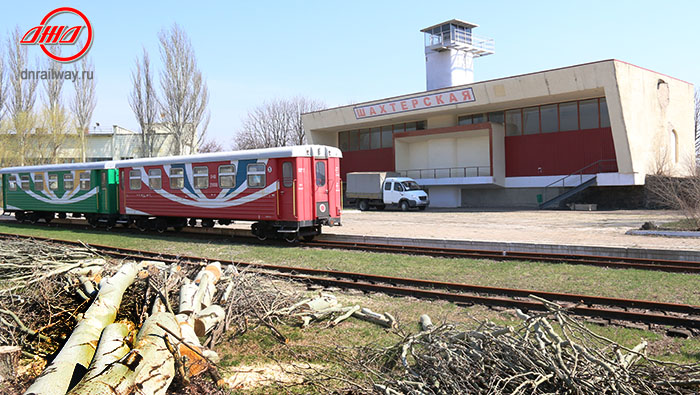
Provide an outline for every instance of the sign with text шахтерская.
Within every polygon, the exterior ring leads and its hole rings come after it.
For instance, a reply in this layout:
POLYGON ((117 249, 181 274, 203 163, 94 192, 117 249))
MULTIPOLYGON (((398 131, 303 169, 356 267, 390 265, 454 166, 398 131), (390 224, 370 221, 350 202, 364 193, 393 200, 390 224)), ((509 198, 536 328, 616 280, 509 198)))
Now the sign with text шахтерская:
POLYGON ((416 97, 394 100, 368 105, 354 107, 355 119, 359 119, 405 112, 442 106, 446 105, 463 103, 476 101, 471 87, 470 87, 460 89, 424 95, 416 97))

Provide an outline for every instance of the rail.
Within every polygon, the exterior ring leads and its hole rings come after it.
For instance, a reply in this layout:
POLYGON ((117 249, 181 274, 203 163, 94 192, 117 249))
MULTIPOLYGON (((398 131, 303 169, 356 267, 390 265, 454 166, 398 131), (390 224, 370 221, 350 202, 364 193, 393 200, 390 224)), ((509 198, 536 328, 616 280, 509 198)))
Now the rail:
POLYGON ((543 203, 548 201, 547 193, 549 188, 560 187, 575 187, 582 184, 584 181, 584 176, 592 176, 596 173, 610 171, 615 168, 616 163, 616 159, 602 159, 585 166, 547 185, 543 188, 542 199, 543 203), (578 176, 578 182, 574 185, 567 185, 567 180, 573 177, 574 181, 578 176), (597 166, 597 170, 593 173, 589 172, 583 173, 597 166))
POLYGON ((433 169, 418 169, 402 170, 398 171, 402 176, 417 179, 423 179, 427 178, 431 179, 448 178, 459 178, 476 177, 491 176, 491 170, 490 166, 467 166, 465 167, 435 168, 433 169))
POLYGON ((481 56, 494 53, 495 51, 495 41, 493 38, 489 38, 477 36, 469 32, 451 29, 453 31, 446 31, 438 33, 426 33, 425 38, 425 47, 459 45, 470 47, 475 56, 481 56))

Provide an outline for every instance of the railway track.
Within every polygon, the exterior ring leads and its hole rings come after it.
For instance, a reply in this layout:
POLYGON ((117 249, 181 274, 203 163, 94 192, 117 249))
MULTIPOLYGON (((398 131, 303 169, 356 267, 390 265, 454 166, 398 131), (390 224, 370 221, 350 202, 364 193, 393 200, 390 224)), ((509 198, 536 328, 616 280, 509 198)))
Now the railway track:
MULTIPOLYGON (((532 294, 561 304, 569 308, 571 313, 587 317, 615 321, 640 322, 648 324, 664 325, 691 329, 697 333, 700 332, 700 306, 649 301, 538 291, 532 290, 503 288, 395 277, 359 273, 264 264, 254 264, 245 262, 218 260, 223 264, 234 264, 240 267, 250 267, 268 274, 293 280, 333 287, 415 297, 425 299, 439 299, 461 304, 477 304, 510 308, 518 308, 528 311, 542 311, 545 307, 540 303, 527 299, 532 294)), ((168 262, 180 262, 201 263, 210 259, 199 257, 160 253, 93 244, 89 246, 102 254, 124 259, 155 259, 168 262)), ((83 245, 78 242, 36 237, 31 237, 35 239, 72 245, 83 245)), ((14 235, 0 234, 0 238, 15 237, 27 237, 14 235)))
POLYGON ((330 248, 379 252, 434 256, 438 257, 501 260, 520 260, 589 265, 617 268, 651 270, 670 272, 693 273, 700 273, 700 262, 692 261, 670 260, 589 255, 527 252, 458 249, 415 246, 406 246, 387 244, 350 242, 341 241, 320 240, 316 241, 305 242, 301 244, 309 247, 330 248))

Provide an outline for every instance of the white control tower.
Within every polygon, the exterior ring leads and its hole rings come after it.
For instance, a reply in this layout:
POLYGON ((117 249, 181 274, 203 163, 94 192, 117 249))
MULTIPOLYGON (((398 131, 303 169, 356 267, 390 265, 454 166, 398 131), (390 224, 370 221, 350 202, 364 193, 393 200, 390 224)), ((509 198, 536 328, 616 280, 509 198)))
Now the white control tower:
POLYGON ((431 90, 472 83, 474 79, 473 70, 473 58, 488 55, 495 53, 495 43, 493 39, 474 36, 471 31, 479 25, 455 19, 447 21, 421 30, 425 35, 426 75, 427 79, 427 90, 431 90))

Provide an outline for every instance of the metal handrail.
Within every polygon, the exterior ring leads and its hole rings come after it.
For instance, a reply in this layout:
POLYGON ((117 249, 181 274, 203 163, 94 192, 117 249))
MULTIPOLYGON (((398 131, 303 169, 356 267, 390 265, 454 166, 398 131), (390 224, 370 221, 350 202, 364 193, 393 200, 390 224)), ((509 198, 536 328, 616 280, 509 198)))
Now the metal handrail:
POLYGON ((402 170, 398 172, 403 176, 418 179, 428 178, 437 179, 441 178, 472 177, 491 176, 491 170, 490 166, 466 166, 464 167, 434 168, 432 169, 418 169, 402 170), (470 171, 468 170, 475 170, 476 175, 469 175, 470 171), (413 176, 417 171, 418 177, 413 176))
POLYGON ((579 180, 578 184, 572 186, 575 187, 582 184, 583 182, 584 171, 589 169, 597 165, 600 171, 600 165, 603 163, 616 163, 616 159, 602 159, 596 161, 577 170, 547 185, 543 188, 542 201, 545 202, 547 201, 546 197, 548 188, 556 186, 555 184, 561 183, 561 187, 566 187, 566 180, 570 177, 574 176, 578 176, 579 180))
POLYGON ((488 53, 492 53, 495 52, 495 40, 492 38, 480 37, 464 31, 455 30, 436 33, 426 33, 425 42, 425 46, 446 45, 454 43, 457 44, 465 44, 488 53))

